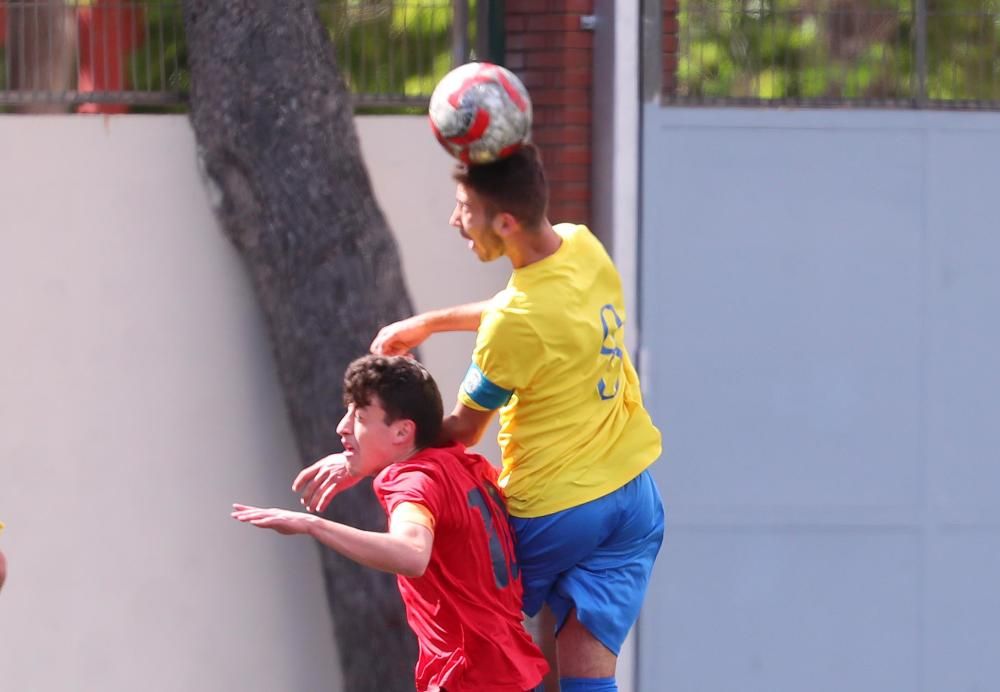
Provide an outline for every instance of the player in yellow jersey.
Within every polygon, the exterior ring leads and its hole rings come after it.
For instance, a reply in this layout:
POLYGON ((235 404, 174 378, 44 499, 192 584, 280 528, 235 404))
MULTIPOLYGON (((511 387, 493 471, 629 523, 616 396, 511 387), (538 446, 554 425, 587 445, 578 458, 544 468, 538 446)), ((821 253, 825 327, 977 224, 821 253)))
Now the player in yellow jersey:
MULTIPOLYGON (((551 225, 546 216, 548 189, 537 149, 530 145, 498 163, 457 168, 457 204, 450 220, 482 262, 508 257, 514 271, 506 288, 489 301, 421 314, 383 328, 371 346, 374 353, 404 355, 437 331, 477 330, 476 347, 454 411, 443 421, 447 438, 471 445, 480 439, 495 412, 500 411, 501 480, 517 539, 517 555, 524 586, 524 611, 533 616, 546 602, 555 614, 558 667, 562 692, 616 690, 615 668, 620 647, 638 614, 663 534, 663 508, 647 468, 661 454, 660 435, 643 406, 638 379, 624 344, 625 312, 620 277, 604 249, 587 227, 569 224, 551 225)), ((305 471, 303 502, 319 511, 340 488, 342 471, 323 460, 305 471)))

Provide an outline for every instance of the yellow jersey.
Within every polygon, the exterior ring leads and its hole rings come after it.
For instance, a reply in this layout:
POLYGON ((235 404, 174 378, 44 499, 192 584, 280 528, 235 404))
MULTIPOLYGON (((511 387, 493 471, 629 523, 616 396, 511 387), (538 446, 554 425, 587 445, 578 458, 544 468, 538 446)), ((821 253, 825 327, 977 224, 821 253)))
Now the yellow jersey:
POLYGON ((460 388, 459 402, 476 410, 500 410, 499 444, 503 455, 499 484, 504 488, 510 513, 523 518, 541 516, 583 504, 620 488, 654 462, 661 454, 661 436, 643 405, 638 378, 624 344, 625 313, 620 276, 600 242, 584 225, 560 224, 554 227, 563 240, 556 253, 514 271, 506 288, 491 300, 479 327, 473 361, 460 388))

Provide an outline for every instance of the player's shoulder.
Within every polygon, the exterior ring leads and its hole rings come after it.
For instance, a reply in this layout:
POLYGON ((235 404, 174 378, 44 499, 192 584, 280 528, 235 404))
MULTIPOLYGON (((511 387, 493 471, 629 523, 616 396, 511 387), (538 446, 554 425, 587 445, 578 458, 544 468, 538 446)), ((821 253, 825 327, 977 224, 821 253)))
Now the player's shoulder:
POLYGON ((588 264, 596 263, 611 263, 611 258, 600 239, 586 225, 569 223, 560 223, 552 227, 568 246, 571 254, 575 256, 583 256, 588 264))
POLYGON ((496 295, 482 315, 479 332, 482 336, 493 337, 500 334, 512 337, 519 337, 530 336, 536 332, 536 322, 538 318, 539 304, 531 299, 525 292, 513 287, 509 287, 496 295))
POLYGON ((429 447, 417 452, 413 458, 419 462, 410 470, 442 475, 454 480, 464 474, 468 474, 474 478, 484 478, 496 481, 497 474, 496 470, 486 457, 469 450, 459 442, 451 445, 442 447, 429 447))
POLYGON ((595 234, 586 225, 574 223, 558 223, 553 225, 553 229, 564 241, 568 242, 570 246, 600 244, 600 242, 595 234))
POLYGON ((397 487, 416 482, 424 483, 428 481, 435 483, 440 473, 440 464, 432 456, 420 452, 407 459, 394 462, 380 471, 374 478, 374 486, 378 489, 385 489, 397 487))
POLYGON ((484 313, 484 317, 497 318, 501 318, 505 316, 510 317, 518 314, 519 310, 523 308, 527 300, 527 295, 523 290, 514 285, 508 285, 490 300, 484 313))
POLYGON ((561 222, 553 225, 553 230, 561 237, 565 240, 569 240, 575 242, 588 235, 593 235, 586 225, 568 222, 561 222))
POLYGON ((498 479, 498 471, 490 462, 486 457, 468 450, 463 447, 459 446, 454 449, 454 457, 461 466, 475 478, 483 478, 491 482, 496 483, 498 479))
POLYGON ((418 450, 409 458, 391 464, 386 470, 395 475, 411 473, 422 473, 432 476, 449 473, 452 467, 465 465, 466 460, 477 455, 470 452, 463 446, 457 443, 452 445, 435 447, 428 447, 418 450))

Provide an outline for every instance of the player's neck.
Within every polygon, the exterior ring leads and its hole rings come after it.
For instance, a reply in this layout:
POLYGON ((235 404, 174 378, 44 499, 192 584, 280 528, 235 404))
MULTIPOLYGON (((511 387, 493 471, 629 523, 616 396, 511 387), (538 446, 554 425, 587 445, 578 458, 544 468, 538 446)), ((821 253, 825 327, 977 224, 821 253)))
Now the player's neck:
POLYGON ((408 450, 396 456, 389 464, 409 460, 418 454, 424 447, 416 445, 408 448, 408 450))
POLYGON ((515 237, 508 239, 505 253, 512 264, 513 269, 519 269, 547 258, 556 252, 561 245, 562 239, 552 226, 545 218, 539 228, 534 230, 521 230, 515 237))

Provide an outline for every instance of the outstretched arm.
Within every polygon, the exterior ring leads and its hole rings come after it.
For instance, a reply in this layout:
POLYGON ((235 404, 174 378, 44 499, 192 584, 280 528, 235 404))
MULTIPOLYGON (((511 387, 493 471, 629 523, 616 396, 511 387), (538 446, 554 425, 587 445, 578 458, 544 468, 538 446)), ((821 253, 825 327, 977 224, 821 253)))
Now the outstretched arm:
POLYGON ((264 509, 235 503, 231 516, 239 521, 263 528, 268 528, 285 535, 307 534, 353 561, 368 567, 409 577, 419 577, 424 573, 430 558, 433 541, 433 532, 424 526, 408 521, 393 521, 387 533, 366 531, 324 519, 310 514, 273 508, 264 509))
POLYGON ((432 333, 452 331, 476 331, 479 327, 482 315, 489 301, 483 301, 422 313, 388 325, 379 331, 370 347, 371 352, 380 355, 407 355, 429 337, 432 333))

